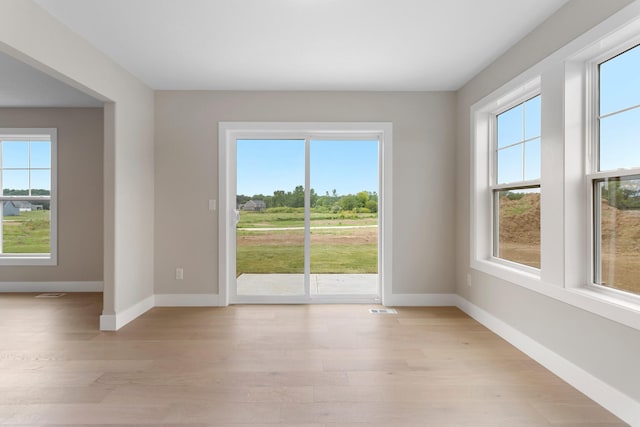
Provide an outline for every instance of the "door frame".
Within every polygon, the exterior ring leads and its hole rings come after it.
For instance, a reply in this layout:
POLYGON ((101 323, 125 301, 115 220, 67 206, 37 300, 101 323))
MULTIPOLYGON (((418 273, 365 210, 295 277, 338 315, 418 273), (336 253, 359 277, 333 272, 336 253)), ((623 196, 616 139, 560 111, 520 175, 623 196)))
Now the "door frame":
MULTIPOLYGON (((235 225, 236 193, 236 139, 304 139, 311 138, 316 140, 329 139, 377 139, 379 143, 379 205, 378 209, 379 227, 378 252, 378 274, 381 302, 389 301, 392 294, 392 192, 392 124, 388 122, 312 122, 307 123, 293 122, 219 122, 218 131, 218 198, 219 202, 218 231, 219 242, 218 253, 218 287, 219 305, 226 306, 230 303, 229 289, 231 280, 235 280, 235 235, 230 230, 235 225)), ((273 302, 310 303, 341 302, 373 302, 370 298, 344 297, 310 298, 279 298, 273 302)), ((269 299, 260 298, 260 303, 270 303, 269 299)))

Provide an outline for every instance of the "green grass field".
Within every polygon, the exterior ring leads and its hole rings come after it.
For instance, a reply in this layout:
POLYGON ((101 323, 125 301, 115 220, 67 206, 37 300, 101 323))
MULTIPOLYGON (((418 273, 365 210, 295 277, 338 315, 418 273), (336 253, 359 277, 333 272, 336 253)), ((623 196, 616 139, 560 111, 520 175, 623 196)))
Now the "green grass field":
POLYGON ((17 216, 8 216, 3 218, 3 252, 8 254, 13 253, 49 253, 50 249, 50 211, 46 210, 23 212, 17 216))
MULTIPOLYGON (((241 212, 241 219, 238 225, 236 258, 237 276, 246 273, 264 274, 273 273, 304 273, 304 232, 300 230, 277 230, 277 228, 305 226, 302 212, 275 213, 241 212), (275 230, 258 231, 251 228, 272 228, 275 230)), ((350 228, 346 226, 366 226, 377 225, 377 214, 351 214, 339 215, 327 213, 311 214, 311 227, 323 227, 330 226, 346 228, 321 229, 311 230, 311 272, 344 274, 363 273, 377 273, 378 254, 377 227, 357 228, 350 228)))
MULTIPOLYGON (((336 245, 321 245, 313 246, 311 250, 311 273, 338 273, 342 274, 359 273, 377 273, 377 244, 370 244, 348 245, 334 244, 336 245)), ((288 245, 284 246, 264 245, 253 245, 249 246, 238 246, 237 251, 237 276, 246 273, 266 274, 271 273, 303 273, 303 245, 288 245)))

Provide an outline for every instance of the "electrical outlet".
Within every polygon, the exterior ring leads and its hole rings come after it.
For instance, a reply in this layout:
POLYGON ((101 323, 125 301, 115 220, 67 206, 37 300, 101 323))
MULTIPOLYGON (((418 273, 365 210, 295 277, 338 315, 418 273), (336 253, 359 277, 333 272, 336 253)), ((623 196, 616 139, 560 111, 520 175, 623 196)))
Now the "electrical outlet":
POLYGON ((178 280, 183 280, 183 268, 179 267, 177 267, 175 273, 175 279, 178 280))

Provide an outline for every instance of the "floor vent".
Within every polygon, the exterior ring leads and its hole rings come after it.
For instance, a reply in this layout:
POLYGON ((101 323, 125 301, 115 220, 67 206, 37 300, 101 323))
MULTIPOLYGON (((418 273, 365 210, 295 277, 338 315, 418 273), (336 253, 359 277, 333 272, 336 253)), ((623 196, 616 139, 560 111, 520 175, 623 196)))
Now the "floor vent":
POLYGON ((48 293, 44 293, 37 295, 36 294, 36 298, 58 298, 63 296, 67 294, 66 293, 52 292, 48 293))
POLYGON ((397 314, 397 311, 394 309, 390 309, 387 308, 383 309, 369 309, 369 312, 372 314, 397 314))

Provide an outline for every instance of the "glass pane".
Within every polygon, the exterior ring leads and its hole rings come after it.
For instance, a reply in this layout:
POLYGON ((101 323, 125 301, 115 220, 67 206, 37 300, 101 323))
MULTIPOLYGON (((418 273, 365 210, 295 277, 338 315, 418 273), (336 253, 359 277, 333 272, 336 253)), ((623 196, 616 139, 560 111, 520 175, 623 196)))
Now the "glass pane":
POLYGON ((344 294, 378 295, 378 141, 336 141, 314 140, 310 142, 311 216, 311 242, 310 251, 311 271, 311 294, 327 295, 344 294))
POLYGON ((603 171, 640 166, 640 108, 638 108, 601 119, 600 124, 600 165, 599 170, 603 171))
POLYGON ((596 251, 596 262, 600 275, 596 274, 595 283, 605 286, 640 294, 640 253, 638 249, 640 245, 640 176, 628 177, 597 181, 594 188, 596 193, 594 199, 600 201, 596 205, 596 218, 599 218, 596 251))
POLYGON ((31 182, 31 195, 34 196, 51 195, 51 175, 50 170, 30 170, 31 182))
POLYGON ((499 258, 526 265, 531 267, 540 268, 540 188, 516 189, 497 192, 496 206, 498 235, 494 250, 494 255, 499 258))
POLYGON ((524 180, 531 180, 540 179, 541 173, 541 155, 540 138, 532 140, 525 143, 525 173, 524 180))
POLYGON ((31 168, 44 168, 46 169, 51 168, 51 143, 48 141, 35 141, 31 142, 30 151, 31 161, 31 168))
POLYGON ((636 47, 613 58, 605 62, 600 65, 600 115, 604 115, 640 104, 640 46, 636 47))
POLYGON ((529 139, 541 136, 541 96, 539 95, 526 102, 524 106, 525 110, 525 139, 529 139))
POLYGON ((237 203, 240 219, 236 227, 236 255, 237 295, 281 296, 286 295, 304 295, 304 218, 305 140, 237 140, 237 203))
POLYGON ((498 148, 510 145, 524 140, 523 103, 513 108, 502 113, 497 116, 497 129, 498 133, 497 144, 498 148))
POLYGON ((5 201, 2 204, 3 211, 2 224, 2 235, 3 253, 8 254, 28 253, 43 254, 50 253, 50 212, 48 209, 49 202, 5 201))
POLYGON ((3 141, 1 145, 2 149, 2 168, 29 168, 29 143, 24 141, 3 141))
POLYGON ((29 170, 2 170, 2 187, 3 195, 7 196, 10 195, 29 195, 29 170))
POLYGON ((497 183, 500 184, 521 181, 523 180, 523 144, 510 147, 498 151, 497 183))

